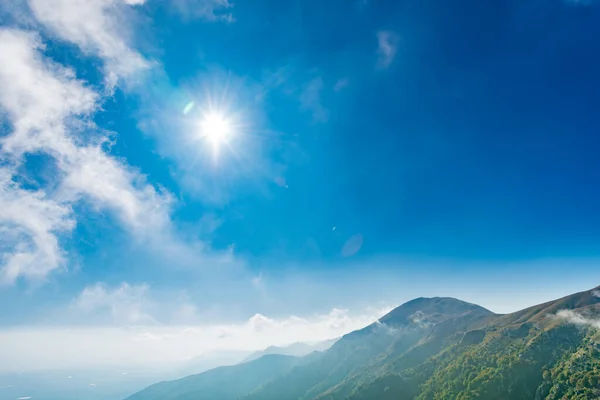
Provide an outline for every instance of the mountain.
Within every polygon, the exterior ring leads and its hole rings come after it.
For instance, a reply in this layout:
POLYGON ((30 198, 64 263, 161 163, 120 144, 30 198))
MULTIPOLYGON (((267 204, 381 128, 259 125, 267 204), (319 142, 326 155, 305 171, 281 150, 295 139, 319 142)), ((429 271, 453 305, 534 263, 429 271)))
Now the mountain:
POLYGON ((269 346, 263 350, 254 352, 244 359, 243 362, 248 362, 260 358, 265 355, 277 354, 301 357, 316 351, 324 351, 330 348, 339 338, 332 339, 313 343, 306 343, 300 342, 294 343, 288 346, 281 347, 277 346, 269 346))
POLYGON ((297 357, 281 355, 267 355, 251 362, 216 368, 200 374, 193 375, 173 381, 161 382, 151 386, 127 398, 129 400, 234 400, 255 390, 268 381, 289 372, 293 367, 302 363, 302 359, 297 357))
POLYGON ((192 377, 187 385, 164 386, 160 396, 136 395, 130 400, 177 400, 210 398, 214 400, 242 399, 247 400, 371 400, 404 399, 430 400, 453 399, 519 400, 600 399, 600 287, 505 315, 495 314, 477 305, 450 298, 419 298, 403 304, 365 328, 345 335, 325 352, 311 354, 302 358, 289 357, 282 368, 270 367, 270 355, 237 366, 220 368, 192 377), (202 398, 198 394, 201 387, 208 388, 211 396, 202 398), (186 386, 195 386, 193 394, 186 386))
POLYGON ((377 322, 361 330, 353 332, 343 337, 317 361, 307 365, 298 367, 285 376, 270 382, 259 390, 246 397, 250 400, 267 399, 280 399, 344 398, 351 393, 356 383, 364 379, 382 366, 395 362, 395 357, 406 352, 410 357, 409 362, 423 361, 447 344, 439 338, 447 331, 451 332, 458 326, 468 327, 490 318, 494 315, 484 308, 452 298, 418 298, 402 305, 384 316, 377 322))

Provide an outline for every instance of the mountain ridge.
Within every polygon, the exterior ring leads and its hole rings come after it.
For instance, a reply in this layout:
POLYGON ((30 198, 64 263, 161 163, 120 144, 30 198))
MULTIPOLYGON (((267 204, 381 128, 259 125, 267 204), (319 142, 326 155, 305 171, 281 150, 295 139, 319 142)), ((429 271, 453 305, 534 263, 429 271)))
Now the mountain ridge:
MULTIPOLYGON (((480 306, 449 297, 417 298, 400 305, 368 326, 344 335, 325 352, 294 359, 286 370, 279 369, 278 373, 252 383, 253 388, 238 397, 213 397, 212 400, 371 400, 404 398, 423 400, 484 398, 489 399, 558 399, 567 394, 569 399, 592 399, 600 397, 600 334, 594 325, 595 317, 600 314, 600 301, 595 288, 507 314, 496 314, 480 306)), ((171 396, 168 392, 161 400, 191 400, 193 397, 171 396)), ((243 364, 255 368, 257 362, 269 364, 263 357, 243 364)), ((131 397, 130 400, 156 400, 151 397, 131 397)), ((226 384, 235 384, 235 378, 226 384)))
POLYGON ((273 354, 277 354, 301 357, 309 354, 315 351, 324 351, 331 347, 340 338, 335 338, 312 343, 300 342, 296 342, 286 346, 269 346, 265 349, 253 352, 244 358, 242 362, 248 362, 259 358, 265 355, 273 354))

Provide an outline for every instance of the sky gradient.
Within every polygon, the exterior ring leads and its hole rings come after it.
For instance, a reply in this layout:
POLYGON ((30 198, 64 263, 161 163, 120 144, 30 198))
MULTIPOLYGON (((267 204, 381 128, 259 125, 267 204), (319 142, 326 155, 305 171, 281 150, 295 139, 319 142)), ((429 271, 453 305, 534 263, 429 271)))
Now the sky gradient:
POLYGON ((173 361, 216 348, 259 348, 271 344, 331 338, 366 325, 392 307, 418 296, 453 296, 504 313, 599 285, 600 279, 600 188, 599 132, 600 4, 594 0, 419 1, 349 0, 318 1, 138 0, 7 0, 0 7, 0 301, 4 305, 0 317, 0 369, 65 368, 90 363, 173 361), (102 337, 96 354, 58 356, 65 343, 83 343, 102 337), (124 348, 132 350, 115 360, 101 357, 124 348), (148 361, 146 339, 159 351, 148 361))

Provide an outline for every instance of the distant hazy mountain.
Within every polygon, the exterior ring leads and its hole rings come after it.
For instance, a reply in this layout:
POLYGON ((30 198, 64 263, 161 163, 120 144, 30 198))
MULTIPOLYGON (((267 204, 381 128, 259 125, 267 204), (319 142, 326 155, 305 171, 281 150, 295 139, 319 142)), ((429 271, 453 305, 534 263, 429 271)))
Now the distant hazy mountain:
POLYGON ((127 398, 129 400, 213 400, 217 399, 228 400, 234 400, 257 389, 270 380, 288 373, 293 367, 302 363, 302 359, 297 357, 281 355, 266 355, 254 361, 233 366, 221 367, 199 374, 173 381, 157 383, 127 398))
POLYGON ((218 351, 213 351, 202 354, 184 363, 177 371, 181 377, 193 374, 197 374, 217 367, 234 365, 244 361, 251 353, 250 351, 232 350, 216 350, 218 351))
POLYGON ((294 343, 288 346, 278 347, 280 346, 269 346, 263 350, 254 352, 244 359, 243 362, 246 362, 254 360, 266 355, 276 354, 300 357, 307 355, 315 351, 324 351, 330 348, 339 338, 332 339, 313 343, 306 343, 300 342, 294 343))
POLYGON ((344 336, 325 352, 311 354, 302 358, 281 356, 266 356, 237 366, 220 368, 173 382, 167 382, 153 386, 133 396, 130 400, 238 400, 371 400, 404 399, 433 400, 456 399, 516 400, 600 399, 600 287, 506 315, 495 314, 479 306, 451 298, 420 298, 401 305, 370 326, 344 336))

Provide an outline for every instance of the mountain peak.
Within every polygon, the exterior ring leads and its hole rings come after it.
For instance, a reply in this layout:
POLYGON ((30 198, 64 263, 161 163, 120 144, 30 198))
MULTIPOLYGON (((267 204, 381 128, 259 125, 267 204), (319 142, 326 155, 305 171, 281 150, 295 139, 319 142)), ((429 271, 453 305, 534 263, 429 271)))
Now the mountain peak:
POLYGON ((379 319, 380 323, 400 323, 412 321, 415 316, 424 317, 429 317, 436 316, 442 319, 461 316, 466 314, 489 315, 493 315, 492 312, 480 306, 450 297, 434 297, 430 298, 420 297, 409 301, 401 305, 379 319))

